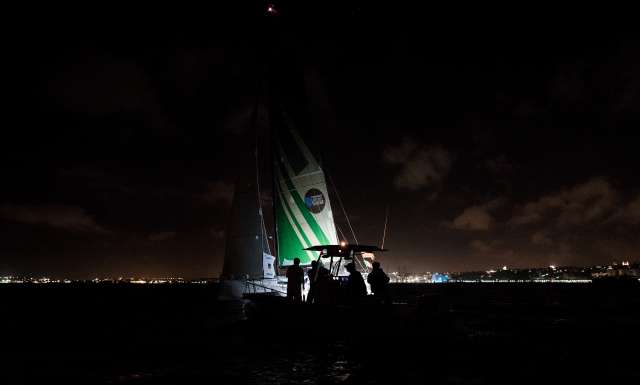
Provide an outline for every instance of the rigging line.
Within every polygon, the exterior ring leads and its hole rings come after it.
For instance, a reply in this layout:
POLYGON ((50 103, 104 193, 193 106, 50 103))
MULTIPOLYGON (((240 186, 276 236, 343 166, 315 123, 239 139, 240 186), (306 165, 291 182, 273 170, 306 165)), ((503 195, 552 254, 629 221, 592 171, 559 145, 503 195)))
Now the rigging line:
POLYGON ((267 250, 267 254, 272 255, 271 250, 271 246, 269 240, 269 236, 266 227, 263 214, 262 216, 261 214, 261 225, 263 235, 267 250))
POLYGON ((338 199, 339 204, 345 217, 347 221, 347 223, 351 231, 353 237, 357 245, 359 244, 359 243, 356 236, 343 203, 339 193, 332 178, 330 174, 325 170, 325 175, 327 175, 330 182, 338 199))
POLYGON ((384 249, 384 246, 386 238, 387 230, 389 215, 389 205, 386 206, 385 221, 382 240, 381 246, 381 249, 384 249))
POLYGON ((353 258, 353 260, 357 263, 360 268, 361 271, 367 274, 370 272, 366 264, 362 253, 359 253, 360 258, 359 260, 357 254, 354 253, 353 258))
POLYGON ((266 226, 264 220, 262 205, 260 182, 259 153, 258 149, 259 145, 259 131, 257 125, 260 103, 263 85, 260 80, 258 83, 258 91, 256 94, 256 98, 251 119, 251 125, 254 130, 255 136, 254 148, 255 168, 256 183, 258 212, 260 218, 261 234, 262 241, 261 248, 264 248, 266 242, 267 253, 271 254, 270 246, 268 240, 268 234, 266 231, 266 226))
MULTIPOLYGON (((261 248, 264 248, 265 240, 267 245, 267 251, 271 254, 267 236, 266 232, 266 228, 264 220, 262 205, 261 193, 260 182, 259 161, 258 144, 258 135, 257 128, 255 123, 256 119, 256 116, 254 116, 254 128, 256 129, 255 152, 255 168, 257 196, 258 212, 260 218, 260 222, 262 243, 261 248)), ((258 105, 258 101, 256 101, 256 106, 253 114, 257 114, 258 105)))
POLYGON ((358 265, 362 271, 366 271, 366 269, 363 264, 362 261, 355 256, 354 257, 353 259, 358 263, 358 265))
POLYGON ((343 240, 347 240, 347 238, 344 234, 340 226, 336 224, 336 228, 337 228, 343 240))

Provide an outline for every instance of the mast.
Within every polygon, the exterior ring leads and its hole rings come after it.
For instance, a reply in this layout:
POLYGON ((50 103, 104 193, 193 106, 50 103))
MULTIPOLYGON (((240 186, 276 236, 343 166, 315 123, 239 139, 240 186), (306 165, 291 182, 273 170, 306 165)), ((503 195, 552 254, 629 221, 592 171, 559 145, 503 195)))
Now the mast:
POLYGON ((258 118, 263 90, 263 78, 259 75, 256 90, 256 96, 249 124, 249 128, 242 141, 247 146, 241 146, 239 153, 240 159, 235 184, 235 188, 230 216, 228 223, 223 270, 223 276, 234 279, 242 278, 261 279, 266 275, 265 262, 265 245, 267 241, 261 200, 259 162, 259 135, 258 118), (253 133, 253 146, 248 145, 250 141, 253 133), (253 158, 253 162, 247 161, 253 158))
MULTIPOLYGON (((250 120, 249 129, 245 135, 244 142, 248 144, 240 148, 239 155, 241 159, 238 165, 232 208, 228 222, 223 270, 223 277, 235 279, 241 278, 260 279, 274 274, 273 258, 270 254, 262 206, 260 187, 259 158, 258 154, 259 142, 259 128, 257 124, 260 106, 263 101, 266 86, 265 77, 270 60, 268 56, 270 52, 264 44, 258 43, 256 54, 258 58, 267 57, 258 68, 256 91, 256 96, 250 120), (248 143, 251 143, 251 134, 253 134, 254 145, 252 150, 248 143), (253 158, 254 162, 247 162, 253 158), (265 253, 265 248, 269 253, 265 253)), ((267 10, 270 15, 274 15, 271 5, 267 10)))
MULTIPOLYGON (((278 266, 287 266, 293 263, 294 258, 300 258, 302 265, 309 265, 317 256, 317 252, 305 249, 322 244, 336 244, 338 240, 324 171, 305 140, 304 131, 311 128, 299 114, 289 115, 286 110, 293 105, 292 111, 298 111, 295 106, 304 98, 301 88, 302 77, 294 76, 296 68, 290 65, 294 61, 279 44, 267 46, 258 45, 258 53, 266 59, 260 73, 257 95, 251 119, 249 134, 255 133, 255 146, 253 154, 242 153, 243 159, 254 159, 253 166, 238 170, 238 178, 228 230, 223 273, 227 276, 260 279, 266 276, 269 255, 264 252, 267 238, 260 196, 260 185, 258 147, 258 115, 262 104, 267 110, 270 138, 275 238, 278 266)), ((281 39, 273 38, 277 42, 281 39)))

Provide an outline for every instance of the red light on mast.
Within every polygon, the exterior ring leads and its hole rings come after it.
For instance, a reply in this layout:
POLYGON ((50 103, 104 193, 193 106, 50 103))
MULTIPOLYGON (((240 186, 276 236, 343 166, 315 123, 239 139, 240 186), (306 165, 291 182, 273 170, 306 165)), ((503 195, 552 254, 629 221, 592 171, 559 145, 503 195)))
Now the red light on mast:
POLYGON ((266 5, 268 6, 267 7, 266 10, 269 15, 273 16, 277 16, 279 13, 275 7, 274 4, 270 3, 266 5))

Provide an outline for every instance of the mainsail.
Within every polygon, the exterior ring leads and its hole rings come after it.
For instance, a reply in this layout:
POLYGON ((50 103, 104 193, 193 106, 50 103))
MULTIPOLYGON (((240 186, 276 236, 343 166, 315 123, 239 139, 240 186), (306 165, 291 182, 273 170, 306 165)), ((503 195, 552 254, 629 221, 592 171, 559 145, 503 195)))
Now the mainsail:
POLYGON ((283 114, 274 131, 274 191, 275 219, 279 266, 291 265, 296 257, 300 259, 302 265, 309 265, 313 259, 318 258, 315 251, 303 250, 317 245, 336 244, 338 240, 326 182, 324 173, 322 168, 302 138, 298 131, 294 129, 289 119, 283 114))
POLYGON ((256 186, 254 182, 237 178, 232 208, 227 230, 223 276, 230 278, 241 278, 248 277, 252 279, 262 279, 265 275, 264 257, 265 245, 265 239, 261 221, 261 209, 257 200, 256 186))
POLYGON ((274 278, 275 274, 274 258, 271 254, 263 212, 262 199, 260 188, 259 145, 257 132, 260 106, 256 103, 251 120, 252 130, 246 133, 243 143, 252 143, 248 138, 253 135, 255 139, 253 151, 247 146, 238 152, 241 159, 236 165, 237 173, 231 213, 227 229, 223 276, 233 279, 241 279, 248 278, 253 280, 267 278, 274 278), (249 161, 253 158, 253 162, 249 161))

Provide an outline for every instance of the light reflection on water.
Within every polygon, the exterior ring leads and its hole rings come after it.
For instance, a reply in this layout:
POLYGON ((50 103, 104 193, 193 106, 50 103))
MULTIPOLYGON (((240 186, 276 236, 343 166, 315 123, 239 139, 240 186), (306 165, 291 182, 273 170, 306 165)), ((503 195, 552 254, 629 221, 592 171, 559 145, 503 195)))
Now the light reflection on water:
POLYGON ((358 368, 357 364, 346 358, 345 347, 343 343, 335 343, 315 353, 311 353, 299 351, 279 352, 276 357, 269 358, 259 363, 253 362, 249 371, 249 376, 253 383, 261 385, 292 384, 334 384, 343 383, 349 379, 354 371, 358 368))

